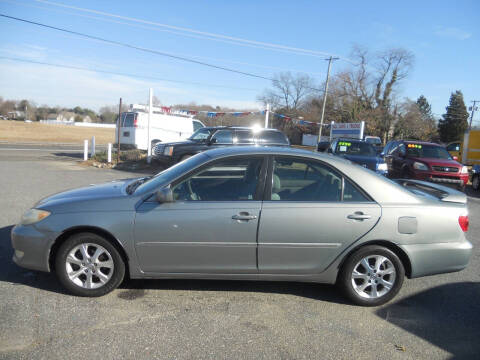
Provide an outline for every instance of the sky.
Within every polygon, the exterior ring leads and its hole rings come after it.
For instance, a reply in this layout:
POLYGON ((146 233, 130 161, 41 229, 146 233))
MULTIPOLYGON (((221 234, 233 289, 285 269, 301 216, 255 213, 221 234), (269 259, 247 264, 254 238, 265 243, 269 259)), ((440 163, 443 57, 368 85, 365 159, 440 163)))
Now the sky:
MULTIPOLYGON (((402 82, 397 97, 415 99, 422 93, 431 104, 434 115, 439 116, 445 112, 451 92, 461 89, 468 107, 471 100, 480 100, 480 1, 404 1, 396 2, 374 1, 263 1, 253 0, 231 1, 184 1, 0 0, 0 13, 3 14, 137 46, 270 78, 280 72, 305 73, 313 77, 319 85, 325 80, 327 69, 326 57, 337 54, 341 59, 332 64, 332 74, 352 67, 349 59, 353 46, 358 45, 369 49, 372 55, 385 49, 403 47, 415 55, 415 65, 408 78, 402 82)), ((191 103, 227 106, 236 109, 260 109, 257 96, 271 85, 268 80, 242 75, 136 50, 0 17, 0 95, 5 99, 32 99, 38 104, 88 107, 97 110, 102 106, 116 104, 121 96, 126 103, 146 103, 149 89, 153 88, 154 94, 166 106, 181 103, 191 103), (38 63, 52 63, 76 68, 61 68, 38 63)), ((473 120, 480 125, 480 110, 473 120)))

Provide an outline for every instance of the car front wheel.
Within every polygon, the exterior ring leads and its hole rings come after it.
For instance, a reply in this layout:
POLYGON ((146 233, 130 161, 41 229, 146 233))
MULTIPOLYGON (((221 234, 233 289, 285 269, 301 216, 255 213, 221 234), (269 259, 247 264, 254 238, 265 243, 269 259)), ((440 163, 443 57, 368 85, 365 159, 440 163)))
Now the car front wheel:
POLYGON ((402 263, 396 254, 389 249, 379 246, 366 246, 358 250, 349 256, 342 268, 338 280, 338 284, 349 299, 355 304, 365 306, 376 306, 381 305, 391 300, 399 291, 403 283, 405 271, 402 263))
POLYGON ((125 271, 125 264, 117 249, 106 239, 98 235, 91 233, 80 233, 74 235, 65 241, 60 247, 56 255, 55 262, 55 267, 58 279, 66 289, 75 295, 91 297, 101 296, 110 292, 120 285, 124 277, 125 271))

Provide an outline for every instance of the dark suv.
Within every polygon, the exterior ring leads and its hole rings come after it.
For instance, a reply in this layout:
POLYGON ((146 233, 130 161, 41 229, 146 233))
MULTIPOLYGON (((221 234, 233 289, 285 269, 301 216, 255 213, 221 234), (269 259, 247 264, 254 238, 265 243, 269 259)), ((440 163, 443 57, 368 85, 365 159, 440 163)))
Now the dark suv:
POLYGON ((409 178, 433 182, 445 185, 452 185, 463 191, 468 182, 469 176, 467 167, 454 160, 443 146, 433 143, 414 141, 401 140, 399 141, 391 141, 385 146, 383 154, 388 167, 388 172, 390 177, 399 178, 409 178))
POLYGON ((290 146, 289 140, 281 131, 274 129, 239 127, 205 127, 196 131, 189 139, 180 142, 164 143, 158 143, 153 150, 153 159, 167 166, 170 166, 196 154, 213 148, 229 146, 256 145, 290 146))

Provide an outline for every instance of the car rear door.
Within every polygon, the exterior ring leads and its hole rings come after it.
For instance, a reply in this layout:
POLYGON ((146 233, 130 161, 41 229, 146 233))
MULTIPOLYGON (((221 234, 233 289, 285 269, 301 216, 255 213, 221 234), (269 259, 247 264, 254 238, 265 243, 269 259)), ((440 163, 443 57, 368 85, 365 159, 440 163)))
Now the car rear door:
POLYGON ((143 271, 147 273, 257 273, 257 231, 266 172, 264 156, 228 158, 211 163, 171 184, 175 202, 159 204, 155 201, 147 201, 140 205, 136 214, 134 233, 136 252, 143 271))
POLYGON ((270 173, 268 183, 270 188, 266 192, 267 197, 263 204, 258 237, 258 264, 260 273, 314 274, 323 271, 345 249, 375 226, 381 215, 381 207, 370 198, 348 179, 326 164, 312 159, 287 156, 277 156, 271 159, 270 173))

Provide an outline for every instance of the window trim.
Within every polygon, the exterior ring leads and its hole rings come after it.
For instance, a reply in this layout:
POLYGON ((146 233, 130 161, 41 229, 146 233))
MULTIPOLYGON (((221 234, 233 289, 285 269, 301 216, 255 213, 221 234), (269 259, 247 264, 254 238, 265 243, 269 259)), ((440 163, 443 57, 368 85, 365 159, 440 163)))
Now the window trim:
POLYGON ((174 202, 202 203, 221 203, 244 202, 262 201, 265 191, 266 178, 267 168, 267 157, 264 155, 255 155, 251 156, 245 155, 234 155, 220 158, 214 159, 195 168, 176 179, 166 186, 170 186, 172 189, 187 178, 191 177, 209 167, 213 166, 217 163, 231 160, 239 158, 240 159, 245 158, 247 159, 258 158, 262 160, 262 166, 260 171, 259 180, 255 192, 254 199, 250 200, 180 200, 174 202))
POLYGON ((320 203, 324 204, 328 203, 335 204, 366 204, 377 203, 374 199, 349 177, 344 174, 343 172, 329 164, 319 159, 299 156, 295 156, 284 154, 279 154, 275 155, 269 155, 265 191, 264 190, 263 201, 271 203, 280 203, 284 204, 289 203, 320 203), (311 161, 316 162, 327 168, 333 172, 338 174, 341 178, 342 189, 341 190, 341 197, 340 201, 334 201, 336 202, 328 201, 306 200, 289 201, 285 200, 271 200, 273 181, 273 166, 275 157, 287 157, 303 161, 311 161), (344 197, 345 179, 360 193, 368 200, 366 201, 344 201, 344 197))

